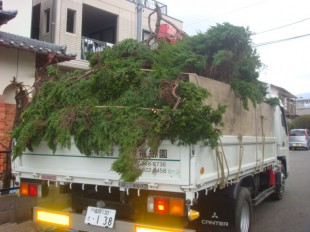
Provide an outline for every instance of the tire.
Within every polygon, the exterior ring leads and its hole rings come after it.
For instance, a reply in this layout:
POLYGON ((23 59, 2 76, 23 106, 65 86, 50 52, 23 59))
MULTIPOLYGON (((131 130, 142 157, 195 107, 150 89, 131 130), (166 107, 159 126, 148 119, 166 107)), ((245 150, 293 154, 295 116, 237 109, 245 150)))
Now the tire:
POLYGON ((271 196, 272 199, 275 200, 281 200, 283 197, 285 189, 285 178, 286 180, 285 173, 285 169, 283 165, 281 165, 281 171, 276 173, 275 180, 276 185, 275 187, 275 191, 271 196))
POLYGON ((252 202, 250 194, 247 188, 241 186, 239 194, 236 200, 235 209, 235 218, 236 232, 251 232, 252 224, 252 202))

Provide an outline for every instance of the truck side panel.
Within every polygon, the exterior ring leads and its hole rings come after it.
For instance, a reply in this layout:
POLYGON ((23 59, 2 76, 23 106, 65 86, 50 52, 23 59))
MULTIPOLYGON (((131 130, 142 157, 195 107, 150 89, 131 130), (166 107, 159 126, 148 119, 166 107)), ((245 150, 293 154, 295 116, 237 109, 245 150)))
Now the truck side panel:
POLYGON ((99 185, 105 185, 129 188, 147 188, 153 184, 161 184, 165 190, 179 191, 179 186, 189 184, 189 153, 190 151, 188 146, 181 146, 173 145, 165 141, 160 147, 158 154, 154 155, 145 162, 143 175, 135 182, 147 185, 132 185, 128 183, 123 183, 120 186, 120 175, 110 169, 112 164, 117 158, 118 154, 117 148, 113 154, 105 155, 94 154, 90 157, 80 154, 77 148, 72 144, 71 149, 59 148, 54 153, 43 143, 32 152, 28 151, 24 153, 22 157, 16 159, 13 165, 13 169, 17 180, 21 178, 30 178, 54 181, 76 183, 99 185))
POLYGON ((196 158, 195 173, 196 178, 191 181, 196 181, 191 184, 201 186, 201 189, 208 188, 222 184, 226 185, 230 181, 238 181, 240 177, 263 169, 270 164, 274 164, 277 158, 275 151, 276 149, 276 142, 274 137, 269 137, 265 138, 263 143, 261 137, 258 138, 249 136, 241 138, 234 136, 223 136, 221 144, 219 148, 219 154, 216 154, 216 151, 206 146, 196 146, 199 154, 196 158))

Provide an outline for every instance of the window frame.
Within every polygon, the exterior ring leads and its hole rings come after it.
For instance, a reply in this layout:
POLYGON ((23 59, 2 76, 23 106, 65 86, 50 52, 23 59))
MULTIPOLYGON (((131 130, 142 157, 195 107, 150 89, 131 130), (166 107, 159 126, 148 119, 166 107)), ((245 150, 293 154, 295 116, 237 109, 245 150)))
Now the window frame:
POLYGON ((77 11, 73 9, 67 8, 66 26, 66 32, 68 33, 75 34, 76 32, 76 15, 77 11))
POLYGON ((48 8, 44 10, 44 33, 46 33, 46 34, 50 32, 50 28, 51 16, 51 10, 52 9, 48 8))

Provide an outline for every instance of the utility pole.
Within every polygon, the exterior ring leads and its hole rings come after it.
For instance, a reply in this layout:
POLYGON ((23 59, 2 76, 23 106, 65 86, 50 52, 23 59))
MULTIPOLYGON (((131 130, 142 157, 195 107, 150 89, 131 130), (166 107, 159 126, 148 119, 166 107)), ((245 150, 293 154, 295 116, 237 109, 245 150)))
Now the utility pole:
POLYGON ((138 42, 142 41, 142 15, 143 7, 142 0, 137 0, 137 8, 136 6, 137 12, 137 40, 138 42))

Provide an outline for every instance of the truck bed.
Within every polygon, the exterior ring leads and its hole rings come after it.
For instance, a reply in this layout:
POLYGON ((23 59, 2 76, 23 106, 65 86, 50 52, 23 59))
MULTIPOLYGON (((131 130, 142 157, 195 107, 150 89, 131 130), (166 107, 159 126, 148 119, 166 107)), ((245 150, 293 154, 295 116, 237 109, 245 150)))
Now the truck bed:
POLYGON ((188 81, 208 90, 212 94, 205 103, 214 107, 224 103, 227 107, 223 119, 224 127, 220 128, 223 134, 217 150, 202 143, 198 143, 194 145, 181 146, 165 141, 160 146, 157 154, 143 154, 145 164, 143 173, 134 183, 122 182, 119 174, 111 170, 112 163, 118 158, 119 153, 117 147, 112 154, 94 154, 89 157, 82 155, 72 141, 71 150, 59 148, 54 153, 43 143, 32 152, 27 151, 13 162, 13 173, 18 181, 22 178, 38 179, 57 182, 57 184, 76 183, 99 186, 108 186, 126 189, 145 189, 175 192, 183 192, 194 193, 200 190, 221 187, 238 180, 244 175, 260 171, 266 167, 275 165, 277 158, 277 149, 281 143, 275 138, 276 124, 276 113, 275 108, 263 103, 254 108, 253 104, 249 104, 249 110, 243 109, 241 101, 234 93, 228 84, 189 73, 183 75, 188 75, 188 81))
POLYGON ((26 151, 22 156, 17 158, 13 164, 13 173, 16 177, 16 181, 20 182, 20 178, 26 178, 51 181, 61 184, 66 184, 77 183, 89 185, 119 187, 125 189, 151 189, 164 191, 181 192, 194 192, 204 189, 216 188, 220 185, 225 185, 232 181, 236 181, 243 175, 256 172, 276 161, 276 139, 272 137, 243 136, 242 138, 228 135, 221 138, 221 145, 218 152, 203 143, 189 146, 179 146, 166 141, 161 144, 157 154, 145 161, 144 171, 137 181, 132 183, 122 181, 119 174, 111 170, 111 165, 118 156, 118 152, 116 148, 113 154, 105 155, 94 154, 89 158, 79 152, 76 146, 72 145, 70 150, 58 148, 55 153, 48 149, 46 145, 42 144, 33 151, 26 151))

